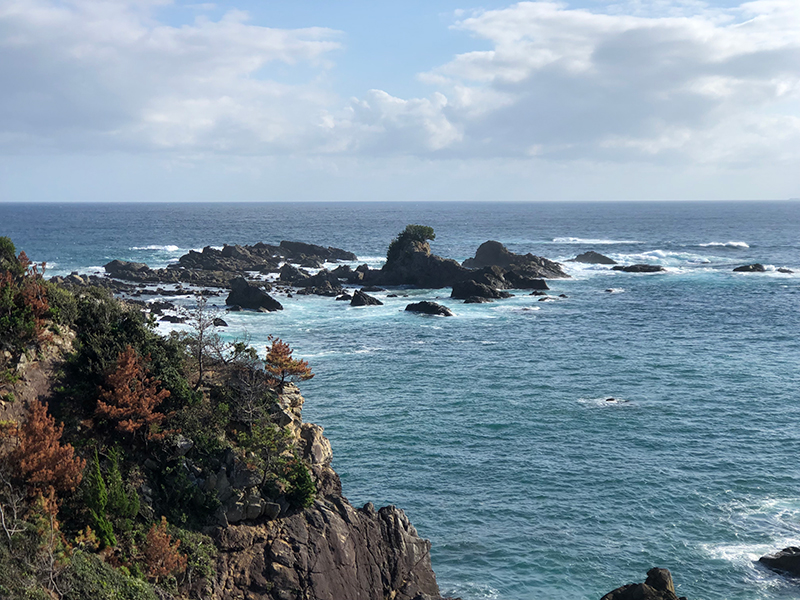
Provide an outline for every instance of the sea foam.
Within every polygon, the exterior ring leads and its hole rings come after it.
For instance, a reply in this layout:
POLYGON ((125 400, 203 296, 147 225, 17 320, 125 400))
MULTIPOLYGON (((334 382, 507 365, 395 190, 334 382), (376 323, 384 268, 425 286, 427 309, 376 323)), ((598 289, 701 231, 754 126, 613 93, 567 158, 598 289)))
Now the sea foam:
POLYGON ((588 244, 603 245, 626 244, 641 244, 645 242, 634 240, 619 240, 596 238, 561 237, 557 237, 552 240, 553 243, 573 244, 588 244))

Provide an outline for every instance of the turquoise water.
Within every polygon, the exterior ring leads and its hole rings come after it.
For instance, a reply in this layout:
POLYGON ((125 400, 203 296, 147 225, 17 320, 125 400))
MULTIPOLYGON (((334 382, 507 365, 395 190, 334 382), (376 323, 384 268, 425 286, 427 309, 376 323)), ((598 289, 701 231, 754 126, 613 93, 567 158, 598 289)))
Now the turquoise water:
POLYGON ((591 599, 629 581, 640 580, 652 565, 671 568, 680 594, 696 599, 762 600, 798 597, 800 589, 752 562, 762 553, 800 542, 800 434, 798 313, 800 276, 776 273, 777 266, 800 271, 800 203, 377 204, 292 205, 0 205, 0 234, 9 236, 36 261, 48 260, 48 274, 91 270, 116 257, 160 266, 202 245, 294 239, 342 247, 377 267, 391 238, 408 223, 431 224, 437 232, 433 252, 463 260, 488 238, 504 242, 513 250, 564 260, 591 248, 626 263, 647 262, 668 267, 664 274, 637 275, 566 263, 574 279, 551 282, 552 291, 569 297, 548 303, 523 294, 495 304, 465 305, 448 300, 449 290, 402 290, 415 299, 437 299, 454 309, 456 318, 431 318, 402 312, 410 298, 384 298, 385 306, 358 309, 319 297, 280 298, 286 310, 277 314, 229 313, 231 333, 246 331, 258 346, 272 333, 286 339, 310 362, 318 376, 303 385, 306 418, 326 426, 346 495, 356 505, 369 501, 403 507, 422 535, 433 540, 433 563, 443 592, 472 600, 591 599), (733 274, 732 267, 753 262, 769 265, 765 274, 733 274))

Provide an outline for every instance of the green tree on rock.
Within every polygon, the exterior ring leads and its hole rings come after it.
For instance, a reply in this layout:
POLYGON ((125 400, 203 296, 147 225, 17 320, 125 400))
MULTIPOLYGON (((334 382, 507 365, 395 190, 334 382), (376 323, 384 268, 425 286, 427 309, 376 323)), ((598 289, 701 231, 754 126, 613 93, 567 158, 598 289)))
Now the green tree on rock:
POLYGON ((414 243, 422 244, 435 239, 434 229, 429 226, 414 224, 409 224, 390 244, 387 253, 387 262, 392 262, 398 259, 406 249, 414 243))

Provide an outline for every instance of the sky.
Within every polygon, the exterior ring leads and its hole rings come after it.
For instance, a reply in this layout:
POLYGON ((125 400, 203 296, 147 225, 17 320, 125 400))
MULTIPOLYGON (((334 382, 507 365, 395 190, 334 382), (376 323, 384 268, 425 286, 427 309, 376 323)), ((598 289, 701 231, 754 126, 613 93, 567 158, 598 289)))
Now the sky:
POLYGON ((581 0, 573 2, 428 1, 424 2, 229 0, 209 3, 171 0, 0 0, 0 202, 221 201, 390 201, 750 200, 800 197, 800 0, 711 1, 687 0, 581 0))

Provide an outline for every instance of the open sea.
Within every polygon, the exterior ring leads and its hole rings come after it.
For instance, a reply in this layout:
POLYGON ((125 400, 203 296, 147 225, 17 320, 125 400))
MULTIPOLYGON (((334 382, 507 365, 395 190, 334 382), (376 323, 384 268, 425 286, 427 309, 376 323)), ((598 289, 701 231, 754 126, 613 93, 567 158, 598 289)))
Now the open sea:
POLYGON ((564 263, 572 279, 549 281, 553 295, 568 295, 547 303, 525 293, 491 304, 465 305, 448 298, 450 290, 408 289, 409 298, 385 298, 385 306, 360 308, 316 296, 280 297, 285 309, 279 313, 229 313, 226 337, 247 333, 262 351, 269 333, 285 339, 310 363, 317 377, 301 386, 306 399, 304 419, 322 424, 334 447, 334 464, 351 503, 398 504, 433 545, 432 560, 443 593, 469 600, 595 600, 622 584, 642 580, 653 565, 671 569, 678 593, 694 600, 768 600, 800 597, 800 586, 757 566, 760 555, 800 541, 800 202, 669 203, 409 203, 33 205, 0 204, 0 231, 36 261, 47 261, 47 275, 94 272, 115 257, 163 267, 192 248, 296 240, 349 249, 374 268, 381 264, 390 240, 410 222, 434 226, 433 252, 462 261, 488 239, 500 240, 511 250, 563 261, 591 249, 623 262, 664 265, 668 272, 644 275, 610 271, 610 267, 564 263), (404 313, 407 302, 437 298, 457 314, 453 319, 404 313), (766 273, 733 273, 733 267, 758 262, 766 265, 766 273))

